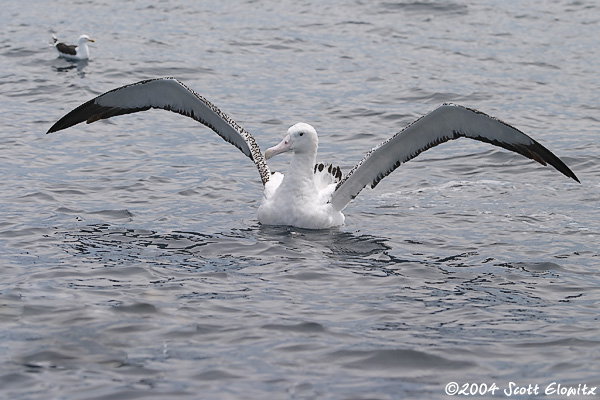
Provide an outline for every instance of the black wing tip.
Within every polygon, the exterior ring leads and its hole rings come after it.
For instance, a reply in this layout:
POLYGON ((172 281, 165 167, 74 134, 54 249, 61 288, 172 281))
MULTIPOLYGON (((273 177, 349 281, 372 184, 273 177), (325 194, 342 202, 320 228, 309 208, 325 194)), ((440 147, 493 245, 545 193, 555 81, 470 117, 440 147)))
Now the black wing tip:
POLYGON ((46 133, 47 134, 53 133, 58 131, 63 130, 73 125, 75 125, 75 123, 70 123, 70 124, 66 122, 67 117, 69 117, 71 113, 69 113, 62 118, 51 126, 46 133))
POLYGON ((566 176, 571 178, 577 182, 577 183, 581 184, 581 182, 578 178, 571 170, 567 168, 569 173, 567 174, 563 172, 566 176))
POLYGON ((581 181, 579 179, 571 169, 565 164, 561 161, 559 165, 552 163, 550 164, 558 171, 567 177, 572 179, 581 185, 581 181))
POLYGON ((532 139, 533 144, 529 146, 525 146, 521 149, 517 148, 519 146, 514 146, 514 149, 509 149, 517 152, 543 165, 547 165, 548 164, 567 177, 572 179, 579 183, 581 183, 577 176, 575 174, 561 159, 540 143, 532 139))
POLYGON ((97 107, 95 103, 96 98, 82 104, 65 115, 49 128, 47 134, 59 131, 68 128, 84 121, 90 123, 100 118, 97 118, 94 119, 89 117, 94 113, 90 111, 97 107))
POLYGON ((555 164, 552 164, 556 169, 564 175, 574 180, 581 185, 581 181, 579 179, 571 169, 561 160, 557 157, 559 163, 555 164))

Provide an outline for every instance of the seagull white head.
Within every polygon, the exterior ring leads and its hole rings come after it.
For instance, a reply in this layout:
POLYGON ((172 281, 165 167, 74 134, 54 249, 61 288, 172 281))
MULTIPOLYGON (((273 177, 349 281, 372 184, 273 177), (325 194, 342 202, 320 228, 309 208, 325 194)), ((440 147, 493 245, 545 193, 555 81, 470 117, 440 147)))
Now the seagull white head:
POLYGON ((286 137, 277 145, 266 150, 265 157, 267 160, 278 154, 292 150, 296 153, 316 153, 318 146, 318 138, 316 130, 310 125, 306 123, 297 123, 288 129, 286 137))
POLYGON ((78 40, 79 45, 81 45, 86 42, 94 42, 94 39, 91 38, 87 35, 81 35, 78 40))

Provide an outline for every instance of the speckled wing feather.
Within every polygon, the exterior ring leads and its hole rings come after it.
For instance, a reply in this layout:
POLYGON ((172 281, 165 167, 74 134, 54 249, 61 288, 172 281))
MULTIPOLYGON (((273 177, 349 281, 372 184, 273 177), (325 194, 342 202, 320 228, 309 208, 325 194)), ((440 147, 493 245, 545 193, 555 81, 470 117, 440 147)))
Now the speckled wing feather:
POLYGON ((264 186, 271 174, 261 151, 253 136, 246 131, 228 116, 207 100, 174 78, 162 78, 148 80, 125 86, 107 92, 81 105, 60 119, 49 129, 47 133, 55 132, 83 122, 91 123, 101 119, 105 119, 120 115, 144 111, 155 108, 171 111, 192 118, 210 128, 225 140, 238 148, 256 164, 264 186))
POLYGON ((580 182, 573 172, 556 156, 549 150, 533 139, 512 126, 479 111, 452 104, 445 104, 414 122, 403 130, 370 151, 338 184, 330 201, 336 210, 340 211, 368 185, 373 188, 385 177, 402 164, 414 158, 422 152, 447 141, 464 137, 481 141, 513 151, 545 165, 549 164, 566 176, 580 182))

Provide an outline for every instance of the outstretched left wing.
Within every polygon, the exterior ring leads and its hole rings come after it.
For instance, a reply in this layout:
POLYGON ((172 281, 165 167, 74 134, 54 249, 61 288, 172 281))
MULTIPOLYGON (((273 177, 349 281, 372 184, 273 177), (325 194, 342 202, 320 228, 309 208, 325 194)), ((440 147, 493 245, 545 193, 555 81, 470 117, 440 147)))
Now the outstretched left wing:
POLYGON ((501 121, 476 110, 453 104, 444 104, 411 124, 403 130, 370 151, 366 155, 338 184, 329 202, 340 212, 367 184, 373 188, 385 177, 402 164, 414 158, 422 152, 447 141, 464 137, 492 144, 520 154, 544 165, 549 164, 566 176, 580 182, 573 172, 556 156, 541 144, 517 129, 501 121))
POLYGON ((253 161, 258 169, 263 185, 268 181, 271 174, 261 151, 253 136, 240 126, 232 119, 203 97, 174 78, 161 78, 143 81, 115 89, 101 95, 81 105, 63 117, 50 128, 47 133, 55 132, 83 122, 91 123, 101 119, 158 108, 174 112, 192 118, 208 127, 228 142, 234 145, 253 161))

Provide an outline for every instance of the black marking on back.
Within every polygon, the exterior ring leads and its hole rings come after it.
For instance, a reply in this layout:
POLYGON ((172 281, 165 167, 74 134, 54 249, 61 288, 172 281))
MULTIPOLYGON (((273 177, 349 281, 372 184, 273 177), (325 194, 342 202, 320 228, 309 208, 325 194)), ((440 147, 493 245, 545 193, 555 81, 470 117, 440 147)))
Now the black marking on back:
POLYGON ((314 173, 318 173, 316 171, 323 172, 323 170, 327 169, 327 173, 331 175, 333 179, 333 183, 338 183, 338 185, 342 178, 342 174, 341 170, 338 165, 334 167, 331 163, 326 165, 322 163, 319 163, 315 165, 314 169, 314 173))

